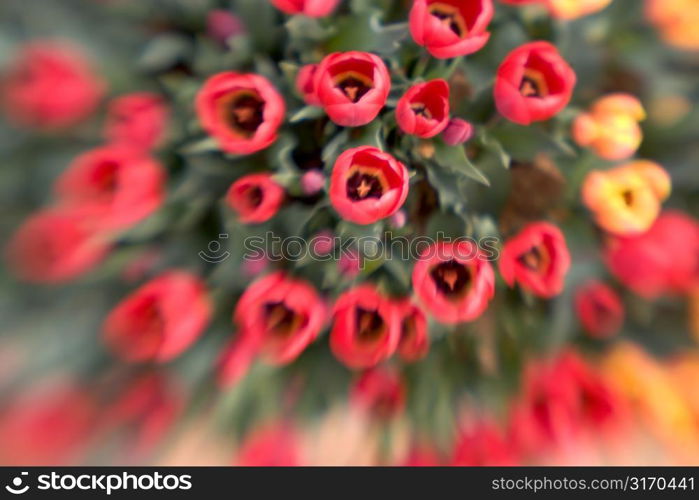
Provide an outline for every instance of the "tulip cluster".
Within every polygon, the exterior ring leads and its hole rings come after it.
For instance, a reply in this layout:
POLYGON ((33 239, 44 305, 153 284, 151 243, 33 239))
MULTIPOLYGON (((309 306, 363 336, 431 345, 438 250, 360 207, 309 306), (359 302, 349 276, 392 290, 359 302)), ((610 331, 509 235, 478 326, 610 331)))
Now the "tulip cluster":
MULTIPOLYGON (((71 147, 46 156, 53 165, 49 198, 19 224, 5 246, 6 262, 18 281, 66 287, 66 301, 88 289, 99 318, 91 323, 90 348, 65 347, 83 358, 77 366, 18 390, 7 371, 32 369, 21 341, 0 342, 0 395, 6 384, 13 400, 0 403, 0 464, 81 464, 113 448, 116 462, 149 463, 166 448, 164 463, 195 462, 192 442, 207 443, 213 462, 252 466, 344 463, 382 465, 512 465, 626 463, 634 453, 633 440, 646 435, 666 461, 697 460, 699 447, 682 454, 681 445, 699 437, 699 399, 686 380, 699 375, 697 355, 656 360, 641 347, 659 328, 655 315, 687 313, 676 300, 689 301, 690 325, 699 333, 699 220, 691 215, 697 185, 687 163, 658 145, 693 141, 691 111, 681 125, 658 133, 656 88, 684 89, 652 80, 635 58, 634 74, 619 56, 599 56, 562 42, 564 36, 621 50, 630 44, 600 23, 613 0, 419 0, 371 3, 334 0, 240 0, 240 10, 193 8, 191 23, 174 17, 144 22, 147 45, 137 67, 101 74, 81 49, 47 40, 22 45, 0 76, 0 103, 11 140, 62 141, 71 147), (203 434, 213 416, 231 439, 203 434), (299 418, 312 414, 312 426, 299 418)), ((668 43, 694 49, 693 9, 680 1, 646 1, 646 15, 668 43)), ((655 335, 649 345, 669 345, 676 340, 655 335)))

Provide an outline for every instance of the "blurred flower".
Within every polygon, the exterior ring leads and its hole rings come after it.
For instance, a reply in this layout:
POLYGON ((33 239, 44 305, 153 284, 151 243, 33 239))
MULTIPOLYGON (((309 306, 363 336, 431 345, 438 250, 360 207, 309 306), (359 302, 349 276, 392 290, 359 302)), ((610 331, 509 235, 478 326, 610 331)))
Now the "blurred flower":
POLYGON ((390 216, 399 210, 407 198, 409 186, 409 176, 406 167, 392 156, 374 147, 362 146, 346 150, 337 158, 332 172, 329 191, 330 201, 342 218, 358 224, 369 224, 390 216))
POLYGON ((413 269, 412 282, 415 293, 426 310, 440 322, 450 324, 474 320, 481 315, 494 295, 494 274, 491 266, 475 243, 467 241, 433 243, 422 252, 413 269))
POLYGON ((619 160, 628 158, 635 153, 642 141, 642 131, 637 122, 645 119, 645 112, 639 100, 632 95, 619 93, 607 95, 596 100, 588 112, 580 113, 573 123, 572 132, 574 141, 580 146, 589 147, 599 156, 608 160, 619 160))
POLYGON ((111 249, 111 243, 92 229, 86 227, 82 219, 69 211, 53 209, 47 209, 30 216, 17 231, 8 244, 6 251, 9 266, 15 274, 27 281, 41 283, 63 283, 84 274, 101 262, 111 249))
POLYGON ((696 452, 697 427, 691 409, 678 390, 677 384, 663 367, 637 346, 628 342, 619 344, 605 356, 604 368, 609 380, 613 382, 615 389, 625 396, 650 433, 677 451, 682 450, 686 453, 693 448, 696 452))
POLYGON ((413 446, 409 451, 407 455, 398 465, 405 467, 433 467, 442 465, 442 461, 436 451, 431 446, 423 444, 419 444, 413 446))
POLYGON ((153 372, 142 375, 130 382, 128 386, 102 409, 99 427, 106 436, 118 435, 119 447, 123 449, 124 456, 123 460, 131 462, 140 460, 151 454, 162 441, 167 432, 173 427, 183 407, 184 402, 172 381, 157 373, 153 372))
POLYGON ((146 283, 121 301, 109 314, 103 324, 103 339, 116 355, 128 362, 154 361, 165 362, 175 358, 193 344, 207 326, 212 312, 212 307, 204 283, 196 276, 184 271, 169 271, 146 283))
POLYGON ((361 273, 362 263, 359 253, 354 249, 349 249, 342 252, 338 262, 338 267, 342 275, 346 278, 353 278, 357 276, 361 273))
POLYGON ((391 82, 390 75, 384 62, 378 56, 365 52, 351 51, 329 54, 323 59, 315 73, 313 85, 320 103, 332 121, 341 126, 354 127, 364 125, 372 121, 384 106, 390 90, 391 82))
POLYGON ((576 76, 573 70, 561 56, 555 46, 547 42, 537 41, 525 44, 510 52, 498 68, 494 89, 494 96, 497 110, 509 120, 522 125, 528 125, 535 121, 547 120, 562 110, 569 103, 576 81, 576 76))
POLYGON ((605 8, 610 4, 612 0, 546 0, 546 4, 552 16, 556 18, 568 20, 576 19, 587 15, 595 13, 605 8))
POLYGON ((549 298, 559 294, 563 290, 565 277, 570 267, 570 254, 564 236, 556 226, 546 222, 535 222, 527 225, 515 236, 507 240, 504 245, 500 256, 499 265, 500 273, 507 284, 512 287, 516 281, 523 288, 540 297, 549 298))
POLYGON ((699 31, 695 28, 699 22, 699 6, 695 0, 646 0, 645 7, 646 17, 659 31, 665 42, 680 49, 689 50, 699 50, 699 31))
POLYGON ((81 461, 91 438, 93 428, 96 423, 96 408, 95 403, 84 388, 74 382, 66 380, 55 380, 51 382, 40 382, 9 402, 0 415, 0 464, 7 466, 46 466, 73 465, 81 461))
POLYGON ((320 106, 321 104, 316 92, 315 83, 315 76, 319 65, 315 64, 307 64, 300 68, 296 77, 295 85, 298 92, 302 97, 305 103, 312 106, 320 106))
POLYGON ((0 85, 0 97, 4 108, 9 118, 18 124, 31 128, 50 129, 61 128, 76 124, 91 114, 96 108, 105 90, 104 82, 95 74, 82 53, 73 48, 54 41, 36 41, 21 47, 11 65, 5 69, 0 85))
POLYGON ((334 233, 329 230, 324 230, 317 233, 311 240, 311 251, 313 256, 323 257, 331 254, 334 247, 334 233))
POLYGON ((620 329, 624 319, 624 306, 616 292, 609 286, 597 280, 589 280, 577 290, 575 298, 575 306, 578 317, 584 329, 591 337, 606 338, 615 334, 620 329))
POLYGON ((381 419, 389 419, 403 412, 405 406, 406 390, 404 382, 399 372, 393 368, 387 367, 375 367, 364 371, 353 383, 350 397, 352 404, 361 410, 381 419))
POLYGON ((242 177, 233 183, 226 194, 226 204, 236 212, 241 223, 247 224, 262 223, 273 217, 278 211, 285 197, 284 189, 275 182, 271 174, 267 173, 251 174, 242 177))
POLYGON ((240 330, 240 336, 249 340, 269 363, 286 364, 296 359, 319 334, 326 321, 326 310, 314 288, 305 281, 294 279, 281 272, 275 272, 256 281, 247 288, 237 303, 234 314, 234 320, 240 330))
POLYGON ((493 10, 492 0, 414 0, 409 17, 410 31, 413 38, 417 44, 425 47, 433 57, 444 59, 471 54, 481 49, 488 41, 490 33, 486 31, 493 16, 493 10))
POLYGON ((457 118, 451 118, 448 123, 447 126, 442 133, 442 138, 447 145, 454 146, 465 143, 473 136, 474 128, 472 124, 464 120, 457 118))
POLYGON ((117 146, 104 146, 89 151, 75 158, 66 171, 62 173, 56 182, 55 190, 61 206, 66 207, 83 219, 85 223, 102 231, 127 229, 150 215, 161 206, 164 196, 165 171, 158 161, 139 150, 117 146))
POLYGON ((290 424, 282 422, 272 422, 259 427, 252 431, 245 439, 238 450, 235 465, 242 466, 258 467, 281 466, 302 466, 301 447, 297 433, 290 424))
POLYGON ((584 204, 593 212, 597 224, 607 231, 617 235, 632 235, 645 232, 653 224, 661 210, 661 203, 669 196, 671 188, 671 179, 665 170, 658 164, 645 160, 637 160, 606 171, 594 170, 587 174, 582 187, 582 196, 584 204))
POLYGON ((301 14, 311 17, 322 17, 330 15, 337 6, 340 0, 271 0, 271 3, 277 8, 283 12, 290 15, 301 14))
POLYGON ((537 4, 541 3, 546 0, 499 0, 501 3, 513 5, 537 4))
POLYGON ((305 195, 310 196, 318 193, 324 188, 326 179, 323 173, 319 170, 314 169, 306 172, 301 178, 301 186, 303 191, 305 195))
POLYGON ((243 379, 248 372, 258 353, 258 347, 255 340, 243 334, 239 334, 224 350, 217 363, 217 381, 220 387, 226 388, 235 386, 239 381, 243 379))
POLYGON ((423 358, 427 355, 430 346, 427 322, 425 315, 421 309, 407 299, 399 303, 402 317, 401 324, 401 335, 398 350, 399 354, 405 361, 412 362, 417 361, 423 358))
POLYGON ((284 99, 265 77, 254 74, 243 74, 232 72, 222 72, 208 78, 196 97, 196 110, 203 128, 216 139, 220 147, 226 152, 236 154, 250 154, 266 148, 276 140, 278 129, 284 120, 285 108, 284 99))
POLYGON ((349 290, 338 297, 334 307, 334 321, 330 337, 330 345, 335 356, 350 368, 356 369, 371 367, 392 356, 398 346, 401 335, 400 311, 392 301, 379 293, 373 285, 363 284, 349 290))
POLYGON ((657 219, 648 231, 637 236, 621 237, 610 237, 605 248, 605 261, 613 275, 634 292, 643 297, 651 299, 665 294, 680 293, 687 293, 699 284, 699 222, 685 214, 677 211, 665 211, 657 219))
POLYGON ((405 133, 414 135, 423 138, 430 138, 436 136, 447 126, 449 119, 449 85, 445 80, 437 79, 411 86, 399 100, 396 109, 396 120, 399 126, 405 133))
POLYGON ((122 96, 111 101, 109 105, 104 134, 108 141, 118 144, 133 147, 137 149, 148 150, 153 149, 161 143, 164 137, 169 117, 169 109, 161 97, 157 94, 146 92, 138 92, 122 96))
POLYGON ((617 442, 628 443, 624 441, 622 432, 626 427, 629 415, 625 402, 604 377, 596 372, 573 351, 567 351, 549 360, 532 362, 526 367, 522 388, 512 406, 510 416, 510 434, 512 442, 523 455, 534 462, 541 461, 570 462, 584 464, 598 461, 602 448, 614 448, 617 442))
POLYGON ((516 453, 511 442, 507 440, 503 432, 497 427, 495 423, 488 420, 480 420, 464 428, 460 431, 455 443, 450 465, 455 466, 508 466, 517 465, 516 453))
POLYGON ((395 228, 399 229, 404 227, 407 221, 407 216, 404 210, 399 210, 390 217, 390 224, 395 228))
POLYGON ((229 38, 241 34, 245 32, 245 27, 241 19, 224 9, 213 9, 207 13, 207 35, 220 44, 225 46, 229 38))
POLYGON ((251 278, 258 276, 263 273, 269 264, 269 260, 264 255, 258 258, 254 256, 251 258, 245 258, 242 264, 241 269, 243 273, 246 277, 251 278))

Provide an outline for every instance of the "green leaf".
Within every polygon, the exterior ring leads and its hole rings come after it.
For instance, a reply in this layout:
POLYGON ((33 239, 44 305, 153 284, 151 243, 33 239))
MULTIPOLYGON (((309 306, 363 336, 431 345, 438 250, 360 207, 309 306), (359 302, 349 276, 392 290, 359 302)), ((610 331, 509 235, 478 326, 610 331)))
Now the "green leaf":
POLYGON ((295 123, 306 120, 312 119, 316 119, 320 118, 325 115, 323 108, 316 106, 305 106, 297 111, 290 117, 289 122, 291 123, 295 123))
POLYGON ((499 141, 485 131, 482 131, 479 135, 479 141, 486 150, 492 153, 497 157, 504 168, 509 169, 511 162, 511 158, 499 141))
POLYGON ((211 137, 205 137, 205 138, 193 141, 186 144, 180 148, 179 152, 185 155, 206 153, 220 150, 218 142, 215 138, 211 137))
POLYGON ((486 186, 490 186, 489 181, 477 167, 473 165, 466 155, 464 147, 460 145, 454 146, 449 146, 441 141, 435 141, 435 160, 439 165, 452 171, 460 173, 486 186))
POLYGON ((389 55, 395 53, 401 46, 401 42, 407 38, 409 33, 409 26, 407 22, 403 23, 396 23, 388 25, 382 25, 380 21, 382 15, 378 12, 369 18, 369 26, 374 35, 373 42, 373 50, 380 55, 389 55))

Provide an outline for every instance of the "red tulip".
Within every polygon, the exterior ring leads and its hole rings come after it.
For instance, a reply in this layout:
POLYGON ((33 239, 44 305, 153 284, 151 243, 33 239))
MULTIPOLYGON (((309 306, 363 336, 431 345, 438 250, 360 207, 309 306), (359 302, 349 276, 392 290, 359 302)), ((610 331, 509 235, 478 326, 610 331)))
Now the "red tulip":
POLYGON ((406 361, 411 362, 424 358, 427 354, 430 346, 429 341, 427 321, 424 313, 420 308, 408 300, 399 304, 401 311, 401 336, 398 348, 399 355, 406 361))
POLYGON ((95 74, 83 54, 73 48, 51 41, 39 41, 24 46, 18 53, 17 58, 7 69, 0 82, 0 100, 10 119, 21 125, 34 128, 51 129, 73 125, 83 120, 94 111, 104 93, 105 86, 101 79, 95 74))
POLYGON ((397 370, 386 367, 375 367, 364 371, 354 382, 351 391, 351 401, 354 406, 379 418, 386 419, 396 416, 403 412, 405 406, 406 392, 405 384, 397 370))
POLYGON ((148 282, 127 297, 110 312, 103 325, 104 340, 114 353, 129 362, 149 361, 166 362, 178 356, 193 344, 207 326, 212 312, 212 307, 205 286, 198 277, 183 271, 169 271, 148 282))
POLYGON ((575 299, 575 304, 578 317, 585 331, 592 337, 605 338, 613 335, 620 329, 624 318, 624 307, 616 292, 606 284, 595 280, 590 280, 577 291, 575 299))
POLYGON ((545 298, 550 298, 558 294, 563 290, 565 276, 570 266, 570 256, 564 236, 558 228, 548 222, 537 222, 529 224, 515 236, 506 241, 503 247, 499 262, 500 273, 507 284, 512 287, 516 281, 525 289, 538 296, 545 298))
POLYGON ((443 59, 471 54, 481 49, 488 41, 490 33, 486 30, 493 16, 493 10, 492 0, 414 0, 409 19, 410 31, 414 40, 418 45, 425 46, 432 56, 443 59))
POLYGON ((235 154, 250 154, 266 148, 276 140, 278 130, 284 119, 285 105, 283 98, 267 79, 259 75, 230 72, 221 72, 207 79, 196 98, 196 109, 203 128, 216 139, 223 150, 235 154))
POLYGON ((104 134, 108 141, 118 144, 128 146, 147 151, 154 148, 160 144, 164 137, 169 115, 169 110, 162 98, 156 94, 147 92, 139 92, 122 96, 113 100, 109 105, 104 134))
POLYGON ((105 407, 100 424, 107 435, 120 434, 120 445, 124 446, 125 459, 133 461, 152 453, 175 423, 183 407, 183 400, 172 381, 156 373, 148 373, 135 379, 109 404, 105 407), (125 439, 124 430, 130 431, 130 435, 125 439))
POLYGON ((111 246, 108 240, 86 227, 80 218, 69 212, 50 209, 33 215, 19 228, 9 243, 7 249, 7 257, 11 268, 19 277, 30 282, 45 283, 60 283, 65 282, 85 273, 97 265, 109 253, 111 246))
POLYGON ((448 121, 447 126, 442 133, 442 138, 447 145, 454 146, 464 143, 471 139, 474 133, 474 128, 472 124, 464 120, 458 118, 454 118, 448 121))
POLYGON ((259 427, 247 436, 238 451, 235 465, 253 467, 280 467, 284 466, 288 467, 302 465, 301 449, 297 432, 291 425, 283 422, 274 422, 259 427))
POLYGON ((605 252, 605 260, 612 274, 631 290, 637 294, 650 299, 666 294, 687 293, 699 284, 699 222, 685 214, 677 211, 667 211, 662 213, 648 231, 637 236, 625 237, 609 237, 605 252))
POLYGON ((354 369, 367 368, 375 365, 393 355, 397 348, 401 337, 401 328, 400 311, 394 302, 380 294, 373 285, 365 284, 353 288, 342 294, 337 300, 334 307, 334 322, 330 336, 330 345, 335 356, 347 366, 354 369))
POLYGON ((82 459, 96 421, 96 407, 94 401, 83 388, 72 382, 63 380, 59 382, 43 382, 29 389, 5 405, 0 416, 0 464, 4 466, 47 466, 74 465, 82 459))
POLYGON ((412 283, 416 294, 427 311, 440 322, 450 324, 474 320, 484 312, 494 294, 494 276, 493 269, 475 243, 468 241, 434 243, 424 250, 415 265, 412 275, 412 283))
POLYGON ((153 213, 163 203, 165 175, 164 170, 158 161, 137 150, 113 146, 107 146, 94 149, 77 157, 57 181, 56 191, 60 204, 66 207, 100 230, 117 230, 129 228, 153 213))
POLYGON ((390 76, 385 64, 377 55, 364 52, 353 51, 347 52, 330 54, 324 58, 315 72, 314 83, 315 90, 318 100, 332 121, 341 126, 353 127, 367 124, 373 120, 384 106, 390 90, 390 76))
POLYGON ((442 461, 440 458, 438 453, 431 446, 423 444, 418 444, 412 446, 407 455, 399 464, 400 466, 407 467, 434 467, 442 465, 442 461))
POLYGON ((443 131, 449 122, 449 84, 444 80, 438 79, 411 86, 398 102, 396 110, 396 119, 399 126, 404 132, 423 138, 431 138, 443 131))
POLYGON ((336 8, 340 0, 271 0, 271 3, 277 8, 283 12, 290 15, 301 14, 311 17, 324 17, 330 15, 336 8))
POLYGON ((483 420, 472 424, 470 427, 461 430, 454 446, 451 466, 508 466, 517 465, 516 454, 512 444, 506 438, 504 434, 494 423, 487 420, 483 420))
POLYGON ((329 191, 330 201, 337 212, 345 219, 358 224, 369 224, 390 216, 398 211, 407 197, 409 186, 409 175, 405 166, 389 154, 369 146, 361 146, 344 151, 337 159, 332 172, 329 191))
POLYGON ((324 305, 313 287, 305 281, 292 278, 281 272, 276 272, 258 280, 248 287, 238 302, 234 314, 234 320, 240 329, 240 335, 257 348, 270 363, 279 364, 287 364, 296 359, 317 336, 325 325, 326 313, 324 305))
POLYGON ((628 415, 626 405, 605 379, 597 373, 574 352, 566 352, 549 361, 531 363, 526 369, 520 395, 511 408, 510 419, 510 439, 525 456, 577 460, 585 459, 581 447, 590 445, 593 439, 598 439, 601 446, 621 430, 628 415), (557 457, 557 453, 567 453, 575 456, 557 457))
POLYGON ((510 52, 498 69, 494 89, 495 104, 499 112, 508 119, 518 124, 527 125, 535 121, 546 120, 560 112, 570 101, 576 81, 576 76, 573 70, 561 56, 555 46, 547 42, 537 41, 525 44, 510 52))
POLYGON ((296 78, 296 88, 298 92, 302 97, 305 103, 309 105, 316 106, 320 106, 320 101, 317 95, 315 85, 315 76, 319 65, 315 64, 309 64, 302 67, 299 71, 296 78))
POLYGON ((247 224, 265 222, 274 216, 278 211, 284 199, 285 194, 284 189, 274 181, 271 174, 262 173, 246 175, 234 182, 229 189, 226 198, 227 204, 236 211, 241 222, 247 224))
POLYGON ((235 386, 238 382, 246 376, 258 353, 257 339, 248 338, 243 335, 236 338, 226 347, 218 361, 217 374, 217 381, 220 386, 224 388, 235 386))

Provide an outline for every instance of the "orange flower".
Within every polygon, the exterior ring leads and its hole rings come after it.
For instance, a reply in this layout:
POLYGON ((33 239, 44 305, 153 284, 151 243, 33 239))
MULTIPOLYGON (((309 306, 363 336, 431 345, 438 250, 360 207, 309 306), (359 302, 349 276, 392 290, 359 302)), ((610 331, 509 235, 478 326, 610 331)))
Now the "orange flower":
POLYGON ((547 0, 547 6, 552 16, 560 19, 571 20, 597 12, 608 6, 612 0, 547 0))
POLYGON ((625 159, 633 155, 638 148, 642 140, 642 131, 637 123, 645 118, 645 111, 638 99, 628 94, 617 93, 605 96, 597 100, 592 106, 588 112, 580 114, 574 121, 572 129, 573 138, 578 145, 591 148, 596 154, 605 159, 612 160, 625 159))
POLYGON ((696 28, 699 23, 699 4, 694 0, 647 0, 645 10, 647 19, 659 30, 661 36, 665 42, 680 49, 689 50, 699 50, 699 32, 696 28))
POLYGON ((661 204, 669 195, 671 188, 671 181, 666 171, 658 164, 645 160, 637 160, 607 171, 594 170, 587 175, 583 183, 582 192, 583 202, 593 214, 597 224, 608 232, 619 235, 632 235, 644 232, 653 224, 661 209, 661 204))
POLYGON ((652 434, 676 454, 682 454, 696 452, 696 445, 689 446, 689 443, 696 443, 698 429, 690 406, 667 369, 634 344, 622 342, 605 357, 604 369, 619 391, 627 397, 644 425, 652 434))

